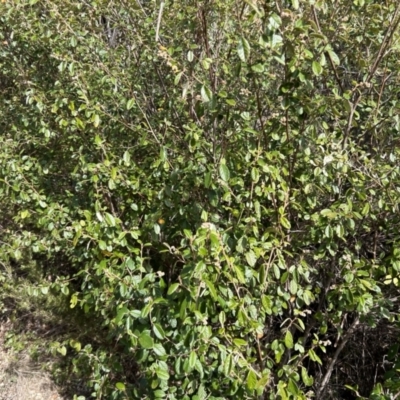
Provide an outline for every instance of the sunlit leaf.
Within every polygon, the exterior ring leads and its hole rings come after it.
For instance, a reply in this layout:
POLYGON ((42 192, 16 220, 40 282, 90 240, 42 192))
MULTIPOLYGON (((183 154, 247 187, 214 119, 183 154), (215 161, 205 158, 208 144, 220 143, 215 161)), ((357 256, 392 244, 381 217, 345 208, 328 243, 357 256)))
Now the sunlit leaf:
POLYGON ((220 164, 219 168, 219 172, 221 177, 225 182, 229 181, 230 177, 230 172, 226 164, 220 164))
POLYGON ((312 66, 312 70, 314 74, 314 75, 318 76, 321 75, 322 71, 322 66, 317 61, 313 61, 312 66))
POLYGON ((292 349, 294 344, 293 343, 293 338, 291 332, 288 330, 287 329, 285 336, 285 340, 284 338, 285 345, 288 349, 292 349))
POLYGON ((240 37, 238 45, 237 50, 239 58, 244 62, 248 59, 250 52, 250 45, 248 41, 243 37, 240 37))

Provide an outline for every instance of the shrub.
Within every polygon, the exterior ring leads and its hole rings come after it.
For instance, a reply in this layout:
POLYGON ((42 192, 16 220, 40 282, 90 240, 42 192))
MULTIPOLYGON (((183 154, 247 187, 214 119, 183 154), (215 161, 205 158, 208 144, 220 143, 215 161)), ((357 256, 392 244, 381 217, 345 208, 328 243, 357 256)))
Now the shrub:
POLYGON ((358 396, 384 399, 399 388, 396 376, 399 248, 399 165, 398 41, 399 7, 395 1, 312 1, 245 2, 234 0, 169 2, 163 7, 149 2, 19 1, 1 2, 0 95, 1 147, 0 156, 1 258, 13 277, 27 273, 32 284, 30 295, 66 297, 73 314, 79 308, 94 327, 82 340, 71 337, 56 346, 59 353, 71 353, 75 370, 87 375, 97 398, 248 399, 260 397, 274 399, 337 398, 346 383, 358 396), (370 341, 381 326, 395 332, 380 343, 370 341), (362 365, 358 365, 358 349, 348 345, 362 339, 362 365), (389 356, 389 363, 383 365, 382 352, 389 356), (376 363, 374 371, 366 364, 376 363))

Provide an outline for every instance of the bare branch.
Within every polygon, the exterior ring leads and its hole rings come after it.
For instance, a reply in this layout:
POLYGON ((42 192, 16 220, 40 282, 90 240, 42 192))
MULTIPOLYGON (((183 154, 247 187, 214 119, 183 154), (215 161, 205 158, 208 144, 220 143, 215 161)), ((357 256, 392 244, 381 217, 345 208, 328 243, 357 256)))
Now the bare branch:
POLYGON ((156 32, 156 36, 155 39, 157 43, 159 40, 159 32, 162 16, 163 11, 165 3, 165 0, 161 0, 160 5, 160 7, 157 22, 156 32))
MULTIPOLYGON (((340 89, 341 94, 345 93, 344 92, 344 89, 335 65, 329 52, 325 52, 325 56, 327 57, 335 77, 335 79, 340 89)), ((320 26, 318 17, 316 11, 315 6, 312 6, 313 17, 316 25, 318 29, 319 33, 323 34, 322 33, 320 26)))
POLYGON ((379 50, 373 65, 371 68, 368 76, 366 82, 370 82, 378 68, 381 61, 384 57, 387 49, 392 40, 393 36, 399 25, 400 21, 399 13, 400 11, 400 1, 393 15, 393 17, 386 32, 385 36, 382 42, 379 50))
POLYGON ((359 316, 357 316, 353 322, 351 326, 343 337, 341 342, 333 356, 330 362, 326 372, 319 387, 317 391, 317 398, 321 398, 329 381, 335 365, 340 354, 346 344, 356 329, 359 323, 359 316))

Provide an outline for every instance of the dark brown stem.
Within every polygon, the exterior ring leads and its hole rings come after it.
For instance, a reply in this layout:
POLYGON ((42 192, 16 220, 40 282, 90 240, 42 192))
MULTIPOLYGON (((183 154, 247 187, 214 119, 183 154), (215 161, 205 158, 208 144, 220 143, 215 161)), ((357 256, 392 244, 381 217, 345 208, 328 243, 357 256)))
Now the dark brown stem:
MULTIPOLYGON (((334 74, 335 78, 336 81, 340 89, 341 94, 345 93, 344 92, 344 89, 335 65, 329 52, 325 52, 325 55, 328 59, 331 68, 334 74)), ((318 17, 314 6, 312 6, 313 17, 318 29, 319 33, 323 34, 322 33, 320 26, 318 17)))
POLYGON ((393 17, 390 23, 386 33, 379 50, 374 63, 367 78, 366 82, 370 82, 378 68, 380 63, 384 56, 387 49, 400 22, 399 12, 400 10, 400 2, 398 5, 393 15, 393 17))
POLYGON ((340 354, 346 344, 356 329, 359 323, 359 317, 357 316, 353 322, 351 326, 343 337, 341 342, 337 348, 330 362, 327 370, 317 391, 316 398, 321 399, 327 385, 329 381, 335 365, 340 354))

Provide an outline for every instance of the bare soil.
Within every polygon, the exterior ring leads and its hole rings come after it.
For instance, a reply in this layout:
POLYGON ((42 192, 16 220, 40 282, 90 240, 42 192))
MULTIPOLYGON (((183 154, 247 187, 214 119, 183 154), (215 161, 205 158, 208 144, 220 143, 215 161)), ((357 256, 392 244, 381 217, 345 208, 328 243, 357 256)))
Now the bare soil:
POLYGON ((4 345, 4 340, 8 330, 8 324, 0 321, 0 400, 68 400, 61 395, 52 381, 48 373, 42 370, 40 365, 32 361, 27 352, 19 352, 17 353, 12 350, 6 349, 4 345))

